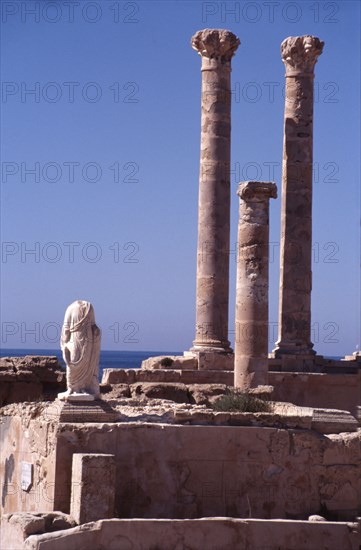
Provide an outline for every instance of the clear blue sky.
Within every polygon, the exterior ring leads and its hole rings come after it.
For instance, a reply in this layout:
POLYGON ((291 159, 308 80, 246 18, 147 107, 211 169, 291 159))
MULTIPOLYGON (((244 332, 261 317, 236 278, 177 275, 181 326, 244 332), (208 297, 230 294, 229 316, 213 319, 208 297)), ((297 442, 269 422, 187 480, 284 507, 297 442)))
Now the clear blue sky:
MULTIPOLYGON (((103 332, 103 349, 145 350, 188 350, 194 337, 200 119, 201 59, 190 47, 190 37, 200 28, 228 28, 240 37, 241 44, 232 63, 232 246, 235 251, 238 216, 237 182, 247 179, 276 180, 280 193, 282 146, 284 67, 280 57, 280 44, 285 37, 312 33, 326 42, 316 67, 316 99, 314 117, 314 154, 315 168, 313 214, 314 259, 312 304, 314 349, 328 356, 352 353, 360 340, 360 3, 356 1, 320 2, 190 2, 44 1, 2 1, 2 221, 1 306, 2 348, 56 348, 65 309, 75 299, 87 299, 95 305, 96 319, 103 332)), ((270 350, 275 340, 278 310, 280 198, 271 204, 270 318, 270 350)), ((235 253, 231 254, 230 331, 234 325, 235 253)))

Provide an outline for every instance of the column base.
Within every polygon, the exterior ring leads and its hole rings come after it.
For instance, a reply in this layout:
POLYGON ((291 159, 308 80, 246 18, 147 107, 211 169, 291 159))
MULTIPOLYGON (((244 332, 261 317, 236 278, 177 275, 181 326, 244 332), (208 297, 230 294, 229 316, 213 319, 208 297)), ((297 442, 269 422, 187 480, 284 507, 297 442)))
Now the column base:
POLYGON ((276 342, 276 348, 272 352, 272 357, 278 358, 289 355, 296 356, 316 356, 317 352, 313 348, 313 343, 306 345, 289 344, 280 342, 276 342))
POLYGON ((307 354, 276 354, 274 350, 273 352, 269 354, 269 367, 273 370, 291 372, 315 372, 324 364, 324 357, 315 353, 307 354))
POLYGON ((221 348, 201 348, 195 346, 189 350, 184 352, 184 357, 195 357, 198 362, 198 370, 224 370, 229 371, 234 370, 234 355, 232 349, 225 350, 221 348))

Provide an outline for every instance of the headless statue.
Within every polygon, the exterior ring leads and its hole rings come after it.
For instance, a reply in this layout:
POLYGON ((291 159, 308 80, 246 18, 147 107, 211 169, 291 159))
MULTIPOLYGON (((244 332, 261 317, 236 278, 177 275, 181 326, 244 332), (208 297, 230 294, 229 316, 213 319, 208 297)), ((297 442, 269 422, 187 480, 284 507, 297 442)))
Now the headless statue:
POLYGON ((90 401, 100 398, 98 377, 99 369, 99 358, 100 352, 101 332, 95 323, 95 319, 94 310, 92 304, 86 301, 77 300, 67 308, 62 329, 61 340, 61 347, 64 360, 66 364, 67 387, 67 391, 58 394, 58 398, 62 400, 73 401, 90 401))

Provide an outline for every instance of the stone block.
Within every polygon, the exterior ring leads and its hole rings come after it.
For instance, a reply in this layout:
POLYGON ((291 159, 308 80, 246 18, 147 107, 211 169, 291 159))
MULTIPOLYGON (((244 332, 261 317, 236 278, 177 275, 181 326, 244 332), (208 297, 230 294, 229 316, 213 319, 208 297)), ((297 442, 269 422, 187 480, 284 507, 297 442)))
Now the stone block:
POLYGON ((94 454, 76 453, 73 455, 72 468, 71 507, 71 515, 75 520, 79 524, 95 521, 102 519, 108 519, 114 517, 115 487, 115 475, 116 471, 115 462, 115 456, 111 454, 94 454))
POLYGON ((311 428, 314 430, 324 434, 333 434, 357 431, 358 427, 358 421, 347 411, 315 408, 313 411, 311 428))
POLYGON ((44 412, 44 417, 49 421, 56 421, 64 423, 109 422, 115 422, 117 419, 117 414, 109 404, 102 400, 87 402, 64 402, 57 399, 55 402, 51 403, 44 412))
POLYGON ((90 549, 95 550, 126 549, 143 550, 156 549, 219 550, 249 549, 259 550, 359 550, 360 534, 360 527, 358 523, 315 521, 237 519, 222 517, 207 517, 200 519, 173 520, 169 519, 114 519, 101 521, 87 525, 82 525, 66 531, 41 535, 32 535, 26 542, 25 549, 30 550, 55 550, 90 549))
POLYGON ((193 351, 185 353, 186 357, 193 356, 197 361, 199 370, 223 370, 230 371, 234 370, 234 353, 226 353, 206 351, 193 351))
POLYGON ((31 536, 61 530, 65 530, 76 526, 75 521, 68 515, 61 512, 39 513, 35 514, 26 512, 17 512, 13 514, 5 514, 2 518, 0 537, 0 548, 3 550, 21 550, 24 546, 26 539, 31 536))
POLYGON ((181 376, 180 381, 186 384, 224 384, 229 386, 233 386, 234 380, 234 374, 233 370, 225 371, 227 370, 199 370, 197 371, 181 371, 181 376))
POLYGON ((131 396, 134 397, 144 395, 148 398, 167 400, 170 400, 179 403, 189 403, 188 391, 186 385, 179 383, 137 383, 130 386, 131 396))
POLYGON ((198 362, 196 357, 192 356, 158 356, 156 357, 151 357, 143 361, 141 367, 143 369, 153 370, 156 369, 170 369, 174 370, 183 369, 194 370, 198 368, 198 362))
POLYGON ((136 382, 136 373, 138 369, 112 369, 103 369, 102 384, 119 384, 126 383, 130 384, 136 382))
MULTIPOLYGON (((136 381, 140 383, 176 383, 181 381, 181 370, 159 369, 152 370, 142 369, 138 369, 135 375, 136 381)), ((184 371, 192 373, 197 371, 184 371)))

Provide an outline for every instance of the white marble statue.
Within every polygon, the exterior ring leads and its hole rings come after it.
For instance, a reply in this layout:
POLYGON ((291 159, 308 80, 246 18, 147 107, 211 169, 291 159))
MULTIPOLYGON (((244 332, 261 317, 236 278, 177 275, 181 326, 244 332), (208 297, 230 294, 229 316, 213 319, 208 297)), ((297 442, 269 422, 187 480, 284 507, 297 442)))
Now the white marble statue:
POLYGON ((58 394, 58 398, 62 400, 73 401, 90 401, 100 398, 98 377, 101 334, 100 330, 95 323, 95 319, 94 310, 92 304, 86 301, 77 300, 67 308, 62 329, 61 340, 61 346, 63 357, 67 367, 67 391, 58 394))

